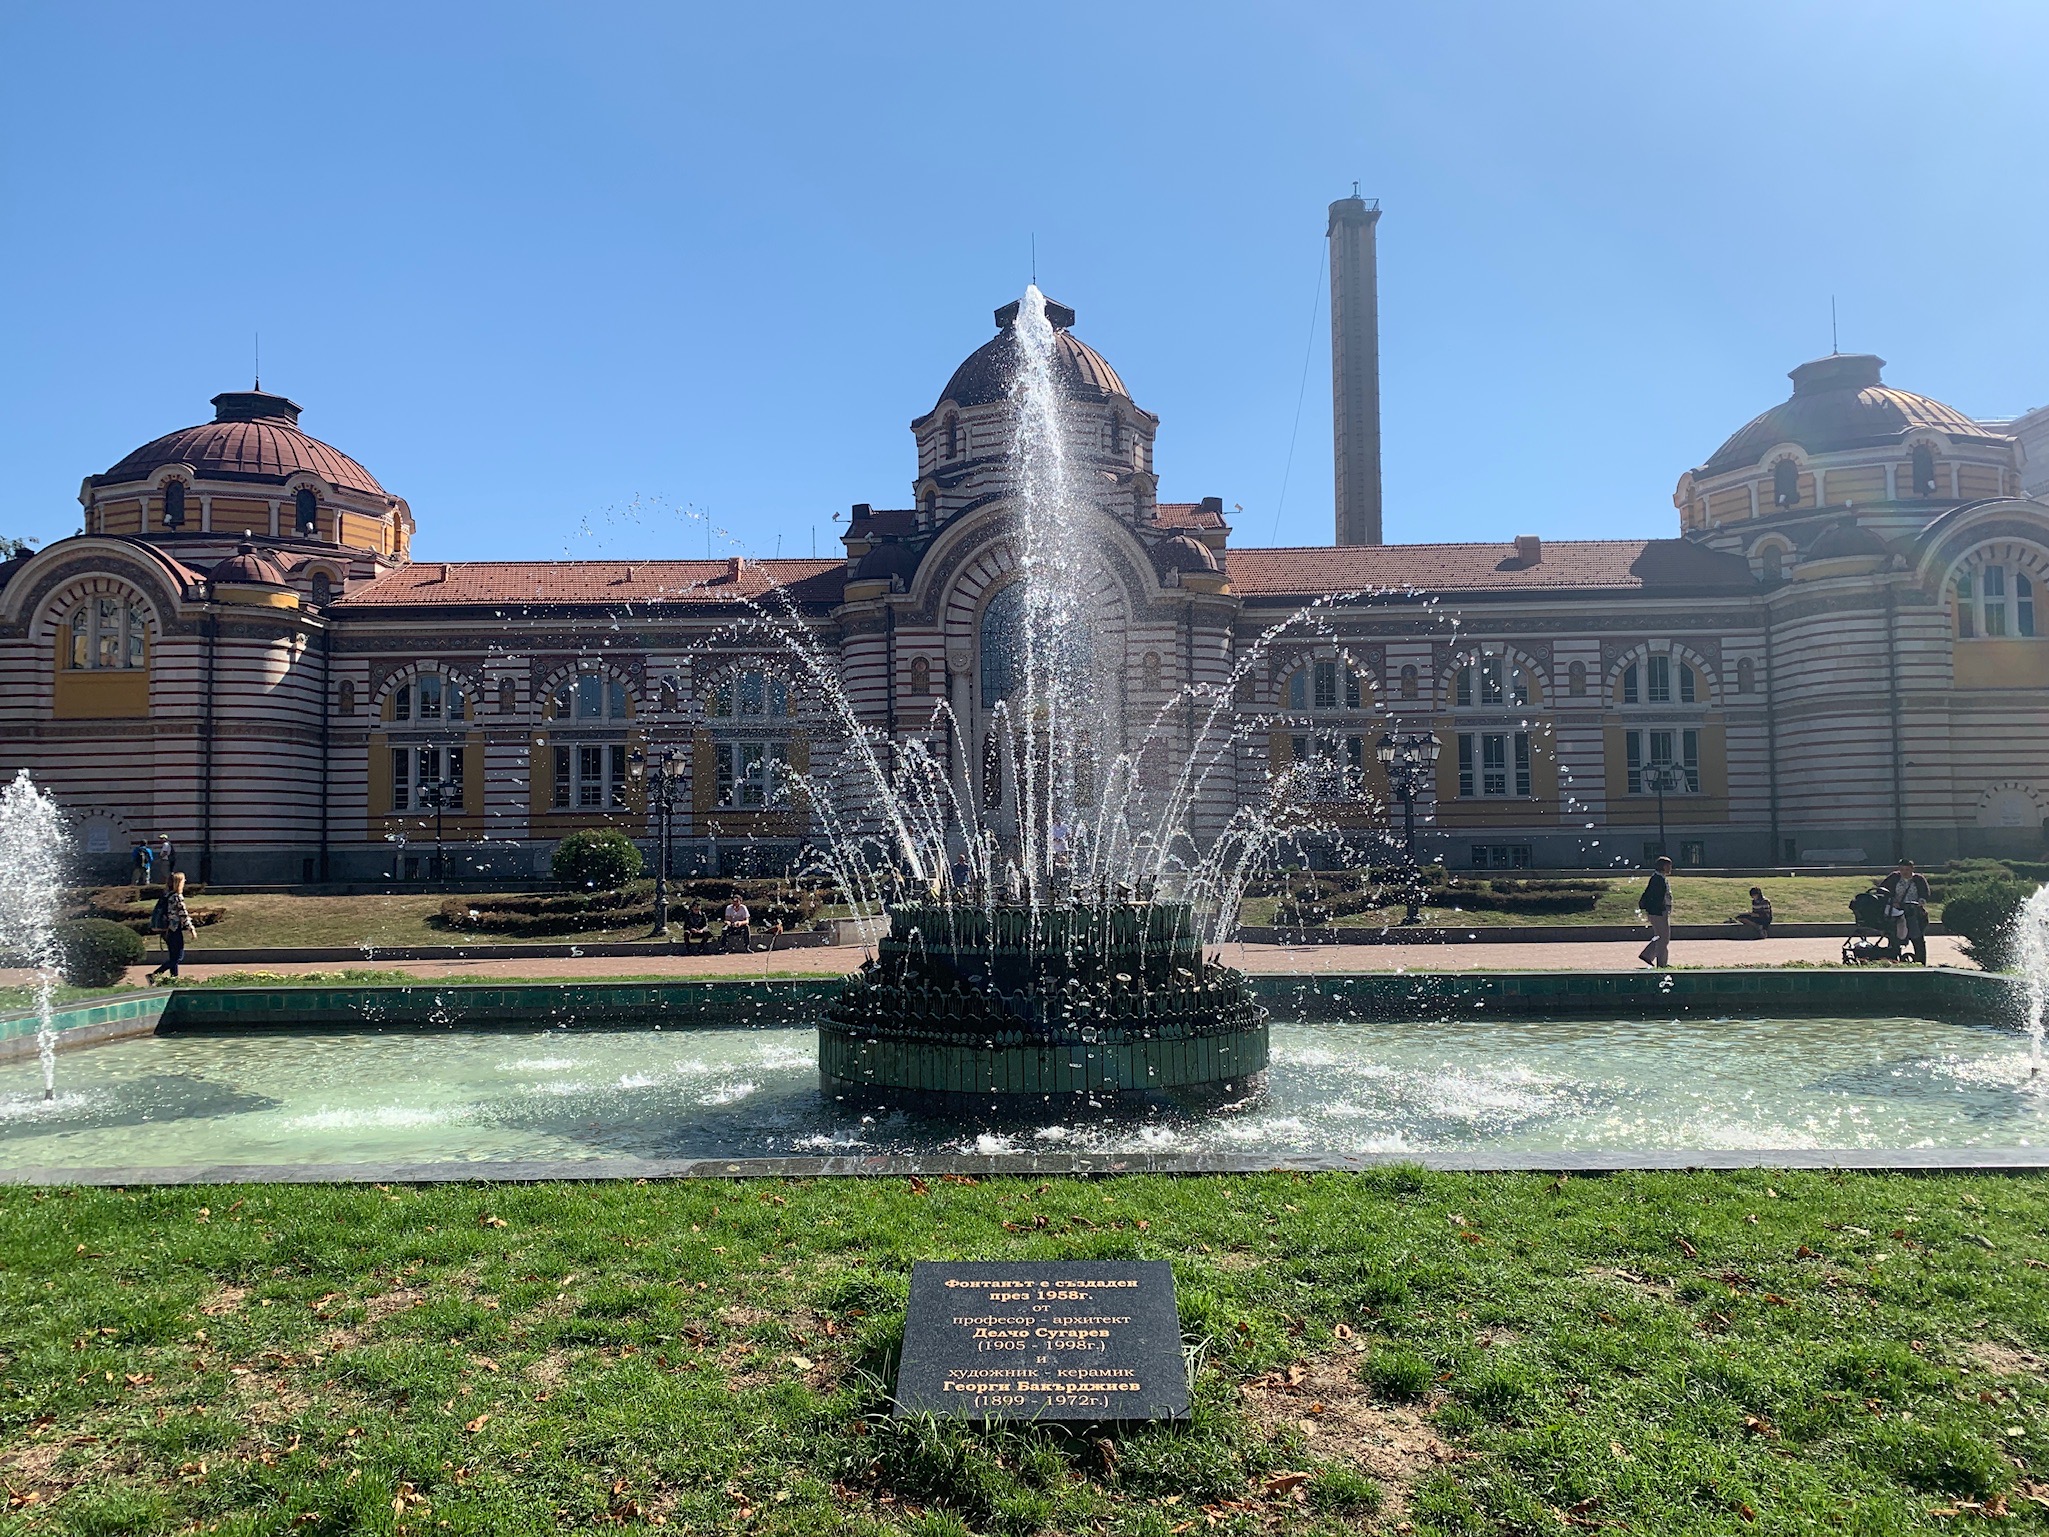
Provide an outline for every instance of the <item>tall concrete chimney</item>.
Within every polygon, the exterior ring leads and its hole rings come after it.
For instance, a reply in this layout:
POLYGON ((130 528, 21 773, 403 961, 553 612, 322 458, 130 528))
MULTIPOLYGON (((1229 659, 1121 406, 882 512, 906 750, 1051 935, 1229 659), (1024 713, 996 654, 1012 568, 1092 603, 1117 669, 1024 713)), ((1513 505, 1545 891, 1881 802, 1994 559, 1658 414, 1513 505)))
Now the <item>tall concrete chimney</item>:
POLYGON ((1380 211, 1377 200, 1363 200, 1355 195, 1330 203, 1328 228, 1331 305, 1335 468, 1336 540, 1338 546, 1383 544, 1380 410, 1379 403, 1376 231, 1380 211))

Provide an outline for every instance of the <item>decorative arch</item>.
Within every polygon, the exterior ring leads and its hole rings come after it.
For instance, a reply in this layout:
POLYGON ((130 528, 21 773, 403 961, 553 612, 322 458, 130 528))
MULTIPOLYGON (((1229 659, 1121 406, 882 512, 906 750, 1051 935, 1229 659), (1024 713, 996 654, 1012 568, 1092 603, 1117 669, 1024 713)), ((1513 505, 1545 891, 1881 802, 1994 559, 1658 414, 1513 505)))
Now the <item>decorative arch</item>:
POLYGON ((1950 563, 1940 591, 1949 611, 1951 634, 1961 640, 1984 638, 2033 638, 2049 630, 2049 612, 2043 609, 2049 594, 2049 548, 2027 539, 1988 538, 1961 548, 1950 563))
POLYGON ((1343 645, 1329 643, 1289 654, 1277 659, 1275 674, 1275 699, 1278 708, 1292 712, 1298 709, 1312 712, 1377 710, 1382 690, 1372 665, 1343 645), (1299 707, 1292 702, 1299 695, 1303 701, 1299 707))
POLYGON ((1790 539, 1775 534, 1759 541, 1751 547, 1749 554, 1753 569, 1760 579, 1768 583, 1783 579, 1785 572, 1797 550, 1790 539))
POLYGON ((1454 653, 1436 681, 1438 706, 1444 709, 1498 709, 1539 708, 1550 701, 1545 668, 1533 655, 1507 642, 1491 641, 1468 644, 1454 653), (1485 678, 1476 679, 1469 704, 1459 705, 1459 674, 1497 658, 1501 664, 1501 700, 1482 703, 1485 678), (1527 696, 1518 701, 1515 684, 1519 674, 1527 696))
POLYGON ((479 704, 478 680, 467 670, 450 663, 427 659, 404 664, 389 673, 378 683, 372 703, 374 716, 387 722, 398 723, 398 696, 402 690, 414 689, 413 699, 417 699, 420 680, 431 677, 445 680, 443 687, 451 686, 460 693, 462 710, 460 715, 450 714, 446 708, 446 695, 442 696, 436 714, 424 715, 407 706, 405 725, 419 725, 424 721, 445 727, 451 723, 460 724, 473 719, 479 704))
POLYGON ((1722 703, 1718 674, 1702 654, 1685 644, 1668 639, 1643 641, 1618 655, 1611 664, 1605 676, 1604 701, 1611 706, 1624 704, 1624 677, 1632 665, 1638 668, 1640 678, 1646 677, 1652 657, 1667 657, 1675 669, 1670 699, 1652 703, 1645 688, 1640 687, 1637 701, 1626 707, 1675 708, 1713 708, 1722 703), (1696 697, 1690 701, 1682 699, 1682 683, 1675 670, 1682 664, 1691 668, 1697 676, 1696 697))
POLYGON ((1980 794, 1975 811, 1975 824, 1982 828, 2000 828, 2010 830, 2023 828, 2040 829, 2049 818, 2049 797, 2032 785, 2017 780, 2006 780, 1989 785, 1980 794))

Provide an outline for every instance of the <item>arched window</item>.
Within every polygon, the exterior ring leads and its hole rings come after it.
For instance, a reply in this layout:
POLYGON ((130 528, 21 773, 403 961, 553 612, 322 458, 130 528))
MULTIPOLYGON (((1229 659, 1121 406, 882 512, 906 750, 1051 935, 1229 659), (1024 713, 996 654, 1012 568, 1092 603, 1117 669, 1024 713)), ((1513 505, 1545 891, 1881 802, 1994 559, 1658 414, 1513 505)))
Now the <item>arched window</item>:
POLYGON ((1509 704, 1528 705, 1532 698, 1531 684, 1526 670, 1500 655, 1484 655, 1466 660, 1458 669, 1454 677, 1454 704, 1459 707, 1498 707, 1509 704))
POLYGON ((1636 704, 1641 702, 1642 695, 1641 684, 1641 669, 1637 663, 1631 662, 1624 668, 1622 676, 1622 704, 1636 704))
POLYGON ((930 694, 931 672, 929 660, 921 656, 913 659, 911 666, 911 691, 914 696, 926 696, 930 694))
POLYGON ((1932 447, 1926 444, 1917 444, 1912 449, 1910 458, 1911 466, 1912 494, 1917 497, 1933 497, 1936 492, 1935 456, 1932 447))
POLYGON ((1745 695, 1755 692, 1755 664, 1750 658, 1742 658, 1737 664, 1737 693, 1745 695))
POLYGON ((85 670, 133 669, 145 666, 147 625, 140 607, 117 597, 99 597, 80 603, 70 614, 67 664, 69 668, 85 670))
POLYGON ((454 680, 436 672, 423 672, 405 681, 393 692, 391 719, 396 722, 428 724, 450 721, 459 722, 465 719, 465 706, 460 687, 454 680))
POLYGON ((171 479, 165 483, 163 490, 164 503, 163 527, 174 530, 182 527, 186 519, 186 485, 181 479, 171 479))
POLYGON ((980 679, 982 704, 986 709, 1016 694, 1023 686, 1025 602, 1024 584, 1015 582, 999 590, 984 607, 980 624, 980 679))
POLYGON ((944 423, 944 456, 948 461, 958 457, 960 449, 959 419, 956 413, 948 413, 944 423))
POLYGON ((1111 453, 1122 453, 1124 446, 1124 425, 1120 415, 1113 408, 1109 426, 1109 445, 1111 453))
POLYGON ((1974 638, 1976 634, 1976 618, 1973 577, 1969 570, 1958 571, 1953 590, 1952 601, 1955 609, 1958 637, 1965 639, 1974 638))
POLYGON ((2005 636, 2008 632, 2006 573, 2004 566, 1994 564, 1986 566, 1979 572, 1982 615, 1982 632, 1987 638, 2005 636))
POLYGON ((512 678, 500 678, 497 685, 497 700, 496 707, 498 715, 512 715, 516 709, 516 684, 512 678))
POLYGON ((303 487, 295 493, 295 527, 301 537, 315 537, 318 529, 318 506, 316 494, 311 488, 303 487))
POLYGON ((1777 544, 1769 544, 1760 551, 1760 562, 1762 579, 1767 582, 1776 582, 1783 579, 1784 571, 1784 548, 1777 544))
POLYGON ((929 517, 936 512, 937 499, 935 491, 929 488, 923 493, 920 504, 922 512, 929 517))
POLYGON ((1143 655, 1141 663, 1141 688, 1148 692, 1157 692, 1161 687, 1161 662, 1157 652, 1149 651, 1143 655))
POLYGON ((337 712, 343 716, 354 716, 356 712, 356 692, 354 682, 345 679, 339 686, 337 698, 337 712))
POLYGON ((1786 508, 1797 506, 1800 500, 1799 481, 1799 468, 1792 459, 1782 459, 1773 467, 1774 504, 1779 507, 1786 508))
POLYGON ((1568 670, 1568 693, 1570 697, 1577 698, 1583 697, 1586 692, 1587 669, 1583 661, 1573 661, 1568 670))
MULTIPOLYGON (((720 718, 781 718, 794 714, 794 700, 786 679, 778 674, 761 669, 745 668, 724 677, 715 688, 711 703, 711 715, 720 718)), ((615 718, 624 718, 624 689, 613 683, 622 703, 615 718)))
POLYGON ((2014 583, 2016 616, 2015 633, 2023 637, 2033 637, 2035 633, 2035 611, 2032 581, 2027 575, 2016 572, 2014 583))
POLYGON ((329 576, 323 572, 317 572, 312 576, 310 585, 312 601, 318 605, 324 605, 331 601, 333 594, 333 585, 329 576))
POLYGON ((1400 697, 1406 701, 1415 701, 1418 697, 1418 670, 1412 665, 1404 665, 1400 673, 1400 697))

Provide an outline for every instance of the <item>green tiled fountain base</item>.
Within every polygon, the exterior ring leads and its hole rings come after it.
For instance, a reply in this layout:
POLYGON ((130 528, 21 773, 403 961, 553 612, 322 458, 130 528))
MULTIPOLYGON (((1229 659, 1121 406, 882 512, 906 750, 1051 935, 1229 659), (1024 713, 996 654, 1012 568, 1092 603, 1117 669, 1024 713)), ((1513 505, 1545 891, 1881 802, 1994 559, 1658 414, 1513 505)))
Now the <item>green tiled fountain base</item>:
POLYGON ((953 1044, 873 1038, 831 1027, 820 1028, 820 1073, 829 1088, 855 1093, 881 1091, 895 1095, 971 1100, 981 1096, 1051 1096, 1178 1097, 1190 1090, 1228 1084, 1241 1088, 1268 1065, 1267 1031, 1263 1023, 1254 1028, 1215 1034, 1106 1041, 1016 1039, 990 1044, 953 1044))
MULTIPOLYGON (((1616 973, 1541 972, 1261 975, 1250 977, 1252 995, 1279 1020, 1423 1018, 1482 1015, 1614 1016, 1701 1015, 1907 1016, 2007 1025, 2021 1023, 2022 995, 2014 978, 1959 970, 1875 967, 1616 973)), ((200 988, 140 993, 65 1006, 53 1020, 65 1047, 149 1032, 404 1029, 521 1029, 598 1026, 700 1028, 800 1021, 816 1017, 840 985, 831 979, 754 982, 722 979, 663 983, 444 983, 401 986, 200 988)), ((0 1060, 35 1052, 36 1016, 20 1012, 0 1018, 0 1060)))

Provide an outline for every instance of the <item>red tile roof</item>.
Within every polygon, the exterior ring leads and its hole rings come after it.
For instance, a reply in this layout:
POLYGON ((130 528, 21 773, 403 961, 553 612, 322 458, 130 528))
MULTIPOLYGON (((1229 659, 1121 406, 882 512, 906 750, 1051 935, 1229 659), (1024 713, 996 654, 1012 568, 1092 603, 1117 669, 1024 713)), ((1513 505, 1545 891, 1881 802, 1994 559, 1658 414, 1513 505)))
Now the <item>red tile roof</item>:
POLYGON ((1225 527, 1221 510, 1201 503, 1156 503, 1151 527, 1177 531, 1193 529, 1207 530, 1225 527))
POLYGON ((1509 543, 1477 543, 1235 549, 1224 553, 1223 564, 1233 592, 1242 597, 1306 597, 1341 592, 1544 593, 1597 590, 1741 591, 1755 585, 1746 561, 1679 539, 1544 542, 1538 562, 1527 565, 1509 543))
POLYGON ((727 561, 660 561, 418 562, 396 569, 364 587, 349 591, 333 607, 352 611, 391 606, 452 605, 653 605, 667 603, 729 603, 740 597, 758 600, 780 585, 799 603, 838 602, 844 582, 845 560, 787 559, 745 562, 736 580, 727 561))

